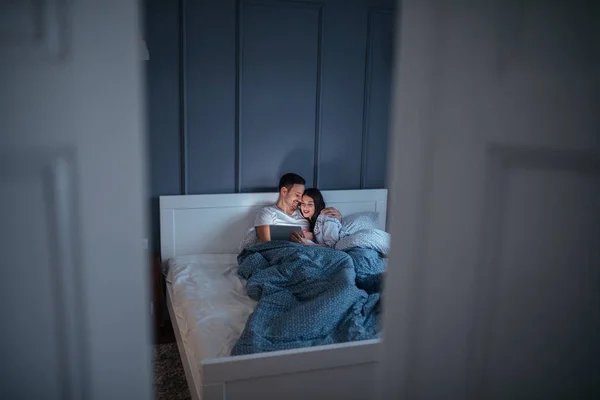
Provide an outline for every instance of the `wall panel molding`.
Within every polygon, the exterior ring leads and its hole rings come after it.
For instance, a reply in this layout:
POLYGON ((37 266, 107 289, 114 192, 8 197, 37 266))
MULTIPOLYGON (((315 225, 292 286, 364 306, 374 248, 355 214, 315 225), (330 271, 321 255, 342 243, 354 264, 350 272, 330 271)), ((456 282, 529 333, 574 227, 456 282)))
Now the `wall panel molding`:
POLYGON ((320 143, 321 121, 322 79, 323 35, 323 5, 321 4, 318 9, 319 14, 318 17, 318 31, 317 38, 318 42, 317 59, 317 79, 315 120, 315 133, 314 166, 313 187, 319 187, 319 176, 320 154, 320 143))
POLYGON ((367 16, 367 35, 365 51, 365 65, 363 97, 362 139, 361 154, 360 183, 360 189, 366 188, 365 187, 367 164, 367 154, 369 122, 369 118, 371 81, 372 43, 373 8, 370 8, 367 16))
POLYGON ((235 56, 236 60, 235 79, 235 192, 240 194, 241 190, 242 179, 241 160, 241 143, 242 138, 241 125, 241 120, 242 104, 241 100, 242 80, 242 45, 243 41, 242 32, 242 6, 243 8, 242 0, 236 0, 236 5, 235 26, 236 30, 235 39, 235 56))
POLYGON ((368 152, 368 147, 370 128, 370 103, 372 91, 373 59, 373 48, 374 36, 373 32, 374 26, 374 17, 377 15, 385 15, 394 16, 394 10, 390 8, 380 7, 369 7, 367 15, 367 35, 365 51, 365 67, 364 78, 363 101, 362 147, 361 150, 360 189, 366 188, 368 152))
MULTIPOLYGON (((374 47, 377 43, 376 39, 375 30, 380 26, 376 24, 375 19, 380 16, 394 17, 394 9, 386 7, 370 7, 367 16, 367 39, 365 51, 365 71, 363 97, 364 98, 363 109, 362 141, 361 156, 360 183, 360 188, 364 189, 369 186, 367 181, 369 142, 371 138, 371 98, 373 94, 373 61, 374 47)), ((391 46, 391 51, 394 51, 393 46, 391 46)), ((393 84, 390 79, 389 85, 393 84)), ((389 61, 391 66, 391 57, 389 61)), ((393 44, 393 37, 391 39, 393 44)))
POLYGON ((188 194, 188 153, 187 96, 187 70, 186 66, 187 54, 186 25, 186 0, 179 0, 179 82, 180 104, 180 147, 181 173, 180 180, 181 194, 188 194))
POLYGON ((323 11, 324 5, 322 1, 267 0, 236 0, 236 97, 235 102, 236 106, 235 119, 235 169, 236 173, 235 186, 235 192, 238 193, 242 191, 242 145, 243 141, 242 136, 242 103, 241 99, 242 95, 243 41, 243 10, 245 6, 281 7, 310 8, 318 10, 318 26, 317 63, 315 124, 313 182, 314 187, 318 187, 319 177, 320 145, 322 82, 323 17, 323 11))
MULTIPOLYGON (((256 59, 248 61, 246 40, 256 39, 253 37, 247 38, 248 10, 257 8, 312 10, 316 11, 316 31, 312 31, 316 35, 315 51, 314 55, 316 62, 316 67, 314 72, 315 96, 313 101, 315 105, 313 126, 314 134, 314 145, 310 150, 314 161, 311 167, 311 173, 313 180, 313 185, 318 185, 319 173, 321 117, 323 43, 323 17, 324 1, 255 0, 236 0, 236 97, 235 102, 236 106, 235 151, 236 174, 235 191, 240 192, 247 190, 267 190, 267 185, 245 184, 249 187, 244 188, 244 162, 246 163, 245 168, 248 168, 248 160, 244 160, 245 140, 249 133, 245 131, 249 122, 243 118, 248 115, 248 105, 244 103, 244 98, 251 94, 245 86, 251 85, 246 79, 244 67, 249 63, 255 68, 256 59)), ((247 143, 251 143, 253 139, 249 138, 247 143)), ((253 95, 256 90, 255 81, 253 95)), ((253 42, 254 46, 260 42, 253 42)), ((304 170, 303 175, 308 173, 304 170)), ((312 47, 314 42, 310 41, 312 47)), ((257 53, 252 56, 257 57, 257 53)), ((306 77, 306 69, 304 73, 306 77)))

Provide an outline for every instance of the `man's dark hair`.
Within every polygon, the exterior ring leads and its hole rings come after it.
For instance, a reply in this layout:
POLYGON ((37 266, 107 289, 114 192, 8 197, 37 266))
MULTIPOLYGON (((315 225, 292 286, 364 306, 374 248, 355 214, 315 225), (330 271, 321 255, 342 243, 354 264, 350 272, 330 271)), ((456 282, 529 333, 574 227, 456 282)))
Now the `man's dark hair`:
POLYGON ((285 187, 289 190, 296 184, 301 185, 305 185, 305 180, 300 175, 293 173, 286 173, 281 177, 279 182, 278 191, 281 191, 282 188, 285 187))

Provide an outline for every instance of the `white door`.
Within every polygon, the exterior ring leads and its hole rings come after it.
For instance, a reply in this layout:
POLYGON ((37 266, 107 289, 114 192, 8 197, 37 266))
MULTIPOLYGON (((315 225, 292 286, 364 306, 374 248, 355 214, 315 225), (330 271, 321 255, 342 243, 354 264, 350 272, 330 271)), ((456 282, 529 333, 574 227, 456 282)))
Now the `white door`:
POLYGON ((385 300, 384 351, 382 355, 382 399, 503 399, 600 398, 600 23, 597 1, 488 1, 482 2, 406 0, 402 2, 393 122, 390 215, 393 242, 385 300))
POLYGON ((144 231, 143 104, 141 65, 138 43, 139 31, 136 25, 138 6, 136 1, 41 0, 35 1, 1 0, 0 10, 0 202, 2 278, 0 283, 1 357, 0 397, 7 399, 146 399, 151 396, 147 271, 141 240, 144 231))

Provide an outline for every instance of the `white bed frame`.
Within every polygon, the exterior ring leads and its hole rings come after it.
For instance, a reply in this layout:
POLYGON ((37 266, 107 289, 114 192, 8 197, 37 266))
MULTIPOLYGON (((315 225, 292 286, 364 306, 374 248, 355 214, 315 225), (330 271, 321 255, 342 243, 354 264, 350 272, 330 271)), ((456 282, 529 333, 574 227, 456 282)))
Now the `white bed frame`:
MULTIPOLYGON (((191 395, 195 400, 300 399, 367 399, 373 396, 376 363, 380 345, 379 340, 372 340, 265 353, 203 360, 198 366, 192 352, 183 342, 180 327, 183 321, 179 321, 173 309, 171 284, 167 283, 167 304, 191 395)), ((259 208, 274 203, 277 193, 229 194, 172 196, 160 196, 161 258, 166 263, 171 257, 196 254, 237 254, 239 244, 248 228, 252 227, 254 217, 259 208)), ((385 230, 387 205, 387 189, 371 190, 323 191, 328 206, 336 207, 344 215, 362 211, 377 211, 380 215, 380 227, 385 230)))

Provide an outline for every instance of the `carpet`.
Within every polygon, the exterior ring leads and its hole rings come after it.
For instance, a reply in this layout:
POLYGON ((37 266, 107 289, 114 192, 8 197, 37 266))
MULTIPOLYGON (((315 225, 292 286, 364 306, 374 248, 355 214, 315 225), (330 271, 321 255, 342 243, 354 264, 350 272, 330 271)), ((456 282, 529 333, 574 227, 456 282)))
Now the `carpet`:
POLYGON ((154 378, 153 382, 156 399, 161 400, 186 400, 191 399, 187 384, 183 367, 179 355, 176 343, 167 343, 154 345, 153 350, 153 364, 154 378))

